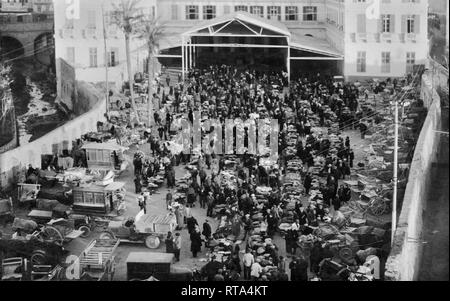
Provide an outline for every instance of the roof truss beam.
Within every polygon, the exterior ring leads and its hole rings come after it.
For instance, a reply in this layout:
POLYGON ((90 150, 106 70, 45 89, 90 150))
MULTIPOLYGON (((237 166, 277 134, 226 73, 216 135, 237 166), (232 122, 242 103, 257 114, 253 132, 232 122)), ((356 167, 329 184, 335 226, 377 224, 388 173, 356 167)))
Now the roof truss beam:
MULTIPOLYGON (((260 30, 260 33, 257 32, 251 28, 246 24, 240 20, 238 19, 236 19, 236 21, 245 27, 256 35, 261 35, 262 30, 261 32, 260 30)), ((260 27, 261 29, 263 28, 261 27, 260 27)))

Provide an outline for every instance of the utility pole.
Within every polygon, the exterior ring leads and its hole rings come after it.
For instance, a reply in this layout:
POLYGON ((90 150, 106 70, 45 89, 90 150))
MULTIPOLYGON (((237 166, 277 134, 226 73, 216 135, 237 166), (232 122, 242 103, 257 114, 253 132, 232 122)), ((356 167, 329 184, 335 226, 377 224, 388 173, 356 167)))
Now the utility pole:
POLYGON ((394 122, 394 155, 393 178, 393 195, 392 212, 391 245, 393 244, 394 240, 395 233, 397 221, 397 192, 398 174, 397 176, 398 170, 398 130, 399 126, 398 117, 398 99, 395 99, 394 104, 394 112, 395 117, 394 122))
POLYGON ((109 57, 108 59, 107 44, 107 36, 105 22, 104 8, 104 4, 102 1, 102 7, 101 5, 102 11, 102 17, 103 31, 104 47, 105 57, 104 55, 105 62, 104 60, 105 66, 105 71, 106 89, 106 113, 108 117, 109 107, 109 76, 108 63, 109 57))

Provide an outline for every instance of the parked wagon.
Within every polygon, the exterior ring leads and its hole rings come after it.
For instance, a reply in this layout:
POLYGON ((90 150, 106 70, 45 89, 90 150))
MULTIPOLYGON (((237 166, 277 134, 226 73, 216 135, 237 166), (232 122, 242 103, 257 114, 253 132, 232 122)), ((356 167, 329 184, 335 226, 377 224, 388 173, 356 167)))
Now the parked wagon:
POLYGON ((27 238, 16 239, 8 238, 0 238, 0 260, 13 257, 22 257, 30 260, 33 264, 40 265, 51 265, 52 267, 57 265, 65 254, 64 248, 54 243, 42 240, 35 236, 31 235, 27 238))
POLYGON ((38 194, 41 189, 41 185, 37 184, 31 184, 19 183, 18 186, 18 195, 19 205, 22 206, 26 205, 33 206, 36 204, 36 199, 37 201, 38 194))
POLYGON ((5 224, 10 222, 13 221, 14 217, 14 210, 12 200, 11 198, 7 199, 0 199, 0 224, 5 224))
POLYGON ((55 219, 57 220, 52 220, 45 225, 41 230, 41 234, 44 239, 52 241, 58 245, 62 246, 63 244, 71 241, 79 237, 84 234, 84 230, 77 230, 75 227, 75 221, 72 219, 55 219))
POLYGON ((115 269, 115 258, 114 253, 117 248, 119 244, 119 240, 115 239, 98 239, 91 242, 88 246, 82 253, 80 256, 80 274, 88 277, 93 280, 100 281, 112 281, 114 277, 115 269))
POLYGON ((126 183, 120 182, 114 182, 106 186, 101 186, 92 184, 86 187, 77 187, 73 189, 73 207, 74 213, 95 216, 105 216, 116 217, 122 215, 125 211, 125 204, 124 199, 125 191, 124 187, 126 183))
POLYGON ((116 239, 120 239, 121 242, 136 243, 144 243, 149 249, 157 249, 160 245, 161 239, 169 232, 174 232, 177 226, 176 218, 173 214, 161 215, 145 215, 142 210, 136 217, 135 219, 130 219, 123 221, 111 221, 108 226, 108 230, 104 232, 100 235, 101 238, 116 239))
POLYGON ((59 266, 53 267, 50 265, 40 265, 34 264, 30 261, 25 258, 19 257, 14 257, 2 260, 0 273, 2 281, 50 281, 58 278, 58 273, 62 268, 59 266))
POLYGON ((87 143, 81 147, 86 151, 87 164, 89 169, 104 170, 111 170, 116 172, 120 172, 126 169, 127 165, 127 162, 124 158, 123 153, 127 148, 124 147, 115 143, 87 143))

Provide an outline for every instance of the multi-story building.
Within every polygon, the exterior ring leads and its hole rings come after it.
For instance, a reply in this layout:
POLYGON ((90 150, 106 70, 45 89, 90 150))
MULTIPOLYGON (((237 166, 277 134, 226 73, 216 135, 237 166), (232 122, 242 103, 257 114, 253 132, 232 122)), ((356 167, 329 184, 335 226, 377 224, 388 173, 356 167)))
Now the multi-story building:
POLYGON ((16 12, 14 13, 21 12, 31 12, 33 8, 32 4, 32 0, 0 0, 0 12, 16 12))
POLYGON ((0 12, 20 13, 27 12, 46 13, 53 14, 53 0, 0 0, 0 12))
MULTIPOLYGON (((120 28, 112 23, 110 15, 114 8, 114 4, 119 4, 119 0, 96 1, 89 0, 67 1, 54 0, 55 18, 55 47, 56 59, 61 58, 74 67, 77 79, 92 82, 104 82, 106 75, 105 67, 108 66, 109 82, 114 82, 118 86, 127 80, 125 37, 120 28)), ((132 66, 133 72, 142 71, 143 63, 146 58, 145 52, 139 50, 143 43, 133 39, 131 45, 132 66)), ((156 1, 141 1, 142 13, 156 15, 156 1)))
MULTIPOLYGON (((259 16, 267 20, 280 22, 289 30, 292 49, 300 49, 294 46, 301 45, 306 50, 319 48, 326 54, 328 49, 330 54, 340 53, 344 61, 338 64, 338 68, 347 78, 358 77, 399 77, 411 72, 415 64, 424 64, 426 59, 428 50, 427 23, 428 0, 307 0, 300 1, 278 0, 217 1, 166 0, 158 2, 158 15, 165 24, 172 36, 184 32, 189 28, 223 15, 238 11, 242 11, 259 16)), ((292 71, 305 65, 296 65, 297 59, 291 61, 292 71)))
POLYGON ((53 4, 53 0, 33 0, 32 7, 33 5, 33 11, 37 13, 49 14, 53 14, 53 9, 54 11, 53 4))
MULTIPOLYGON (((318 70, 344 75, 348 78, 379 77, 400 77, 412 71, 414 65, 425 63, 428 51, 427 26, 428 0, 245 0, 155 0, 141 2, 148 12, 155 15, 164 26, 165 36, 161 41, 159 59, 165 65, 179 65, 184 69, 210 61, 252 65, 267 64, 283 66, 286 71, 295 74, 318 70)), ((55 1, 56 55, 74 64, 78 77, 93 81, 104 81, 104 72, 100 70, 105 58, 113 69, 114 77, 118 82, 125 79, 125 45, 122 33, 113 26, 107 24, 107 56, 104 51, 102 28, 101 1, 80 0, 82 13, 79 20, 67 20, 64 11, 68 5, 63 1, 55 1)), ((143 64, 146 54, 137 50, 139 42, 133 41, 133 71, 144 70, 143 64)), ((106 1, 105 10, 110 9, 110 1, 106 1)))

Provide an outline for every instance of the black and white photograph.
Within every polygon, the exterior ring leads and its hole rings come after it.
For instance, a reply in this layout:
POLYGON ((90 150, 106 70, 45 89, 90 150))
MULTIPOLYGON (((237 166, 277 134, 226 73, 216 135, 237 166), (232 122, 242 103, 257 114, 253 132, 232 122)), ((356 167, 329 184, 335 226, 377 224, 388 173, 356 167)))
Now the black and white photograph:
POLYGON ((301 286, 290 282, 424 282, 449 280, 449 104, 448 76, 449 36, 448 1, 439 0, 0 0, 0 281, 127 282, 161 282, 148 287, 174 297, 195 296, 213 299, 223 296, 256 296, 275 297, 274 282, 284 282, 290 290, 301 286))

